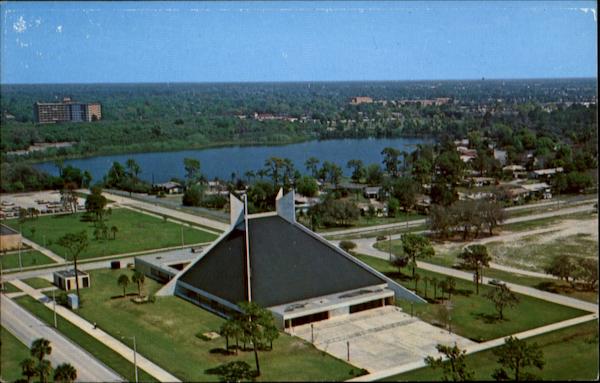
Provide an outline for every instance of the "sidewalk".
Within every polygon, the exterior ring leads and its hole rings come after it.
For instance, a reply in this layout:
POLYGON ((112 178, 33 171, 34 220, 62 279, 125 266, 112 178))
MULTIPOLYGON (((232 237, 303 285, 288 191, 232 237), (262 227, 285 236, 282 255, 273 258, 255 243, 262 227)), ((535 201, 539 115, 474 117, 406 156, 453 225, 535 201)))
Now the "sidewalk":
MULTIPOLYGON (((134 362, 134 353, 132 349, 99 328, 94 329, 93 325, 70 310, 60 305, 56 305, 56 313, 116 352, 132 363, 134 362)), ((161 382, 180 382, 180 380, 165 370, 138 353, 137 356, 137 366, 145 371, 161 382)), ((39 291, 18 280, 13 280, 9 282, 37 300, 41 300, 44 305, 53 311, 53 304, 46 296, 39 291)))
POLYGON ((41 246, 34 242, 22 236, 22 242, 26 244, 32 248, 42 253, 56 262, 60 264, 65 262, 64 258, 59 256, 53 252, 46 248, 41 246))

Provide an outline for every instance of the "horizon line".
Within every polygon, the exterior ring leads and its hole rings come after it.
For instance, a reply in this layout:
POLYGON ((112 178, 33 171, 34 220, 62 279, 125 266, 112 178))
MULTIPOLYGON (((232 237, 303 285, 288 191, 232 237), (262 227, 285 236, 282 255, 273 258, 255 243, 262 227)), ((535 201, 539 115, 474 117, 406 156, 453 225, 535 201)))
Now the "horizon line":
POLYGON ((483 76, 480 78, 465 78, 443 79, 411 79, 357 80, 268 80, 246 81, 177 81, 123 82, 49 82, 27 83, 4 83, 0 81, 0 86, 44 85, 120 85, 143 84, 298 84, 321 83, 362 83, 385 82, 429 82, 440 81, 445 82, 468 81, 507 81, 530 80, 596 80, 597 83, 597 77, 590 76, 556 77, 517 77, 507 78, 499 77, 487 78, 483 76))

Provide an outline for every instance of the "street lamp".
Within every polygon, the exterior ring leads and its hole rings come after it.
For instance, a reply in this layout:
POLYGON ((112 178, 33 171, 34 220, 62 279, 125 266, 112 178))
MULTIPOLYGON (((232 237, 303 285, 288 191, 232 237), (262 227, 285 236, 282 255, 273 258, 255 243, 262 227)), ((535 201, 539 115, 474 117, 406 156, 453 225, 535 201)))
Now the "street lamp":
POLYGON ((130 338, 134 339, 133 340, 134 361, 135 377, 135 382, 138 383, 138 377, 137 358, 136 340, 135 336, 128 337, 122 336, 121 335, 121 339, 130 338))

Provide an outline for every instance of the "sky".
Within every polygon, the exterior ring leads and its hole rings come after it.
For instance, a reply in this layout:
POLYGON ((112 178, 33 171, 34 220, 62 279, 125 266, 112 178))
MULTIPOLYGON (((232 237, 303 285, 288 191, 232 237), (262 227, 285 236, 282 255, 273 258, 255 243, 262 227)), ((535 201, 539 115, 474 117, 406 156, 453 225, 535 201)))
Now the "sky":
POLYGON ((421 1, 363 2, 116 2, 9 2, 0 2, 2 35, 1 40, 0 83, 210 82, 415 80, 440 79, 597 77, 597 25, 595 1, 506 2, 502 1, 430 2, 421 1))

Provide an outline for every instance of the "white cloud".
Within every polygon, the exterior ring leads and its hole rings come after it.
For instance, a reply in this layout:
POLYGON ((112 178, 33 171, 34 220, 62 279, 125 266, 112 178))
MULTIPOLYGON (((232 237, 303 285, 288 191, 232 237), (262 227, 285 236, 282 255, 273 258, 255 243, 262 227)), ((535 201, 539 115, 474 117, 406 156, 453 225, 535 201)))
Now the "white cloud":
POLYGON ((59 33, 62 33, 63 26, 61 25, 60 25, 56 27, 56 31, 59 33))
POLYGON ((27 25, 25 19, 24 20, 23 16, 20 16, 18 20, 14 23, 13 24, 13 29, 18 33, 22 33, 26 31, 27 27, 27 25))
POLYGON ((35 21, 36 26, 40 26, 42 21, 41 18, 37 18, 35 21))

